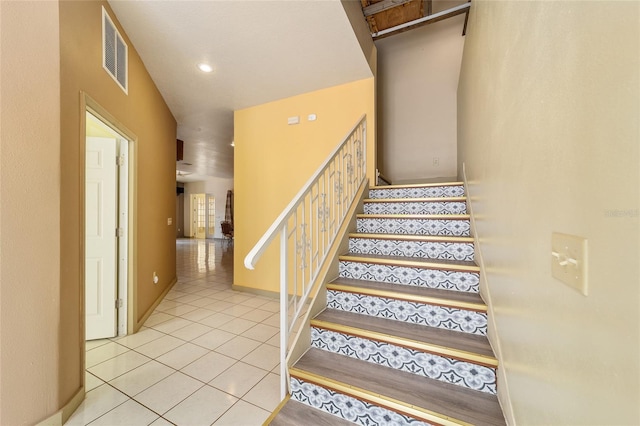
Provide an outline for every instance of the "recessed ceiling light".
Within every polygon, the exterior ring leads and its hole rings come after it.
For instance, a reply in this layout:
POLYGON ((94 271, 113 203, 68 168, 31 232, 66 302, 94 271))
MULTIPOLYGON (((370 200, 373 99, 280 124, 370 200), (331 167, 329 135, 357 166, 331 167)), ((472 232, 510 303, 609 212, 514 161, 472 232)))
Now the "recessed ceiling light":
POLYGON ((202 72, 209 73, 213 71, 213 68, 209 65, 205 63, 201 63, 197 65, 199 66, 198 67, 202 72))

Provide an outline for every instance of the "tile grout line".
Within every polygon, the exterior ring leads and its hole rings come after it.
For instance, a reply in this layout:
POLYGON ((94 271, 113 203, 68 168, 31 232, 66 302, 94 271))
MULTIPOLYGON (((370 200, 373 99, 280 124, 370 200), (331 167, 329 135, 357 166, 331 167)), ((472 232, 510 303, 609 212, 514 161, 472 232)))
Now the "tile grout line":
MULTIPOLYGON (((278 315, 277 310, 273 310, 273 299, 238 292, 222 287, 230 282, 232 275, 226 272, 222 275, 211 272, 186 276, 181 266, 178 270, 179 280, 175 287, 166 295, 175 298, 165 298, 151 315, 164 314, 164 319, 152 326, 143 325, 144 329, 153 330, 154 336, 148 341, 131 347, 124 343, 120 343, 125 337, 107 339, 102 343, 88 349, 87 353, 111 343, 125 351, 109 357, 88 368, 85 372, 100 382, 92 391, 105 384, 125 396, 127 400, 99 415, 93 422, 131 400, 158 416, 154 423, 160 418, 174 424, 164 416, 206 387, 225 394, 233 399, 233 404, 223 409, 213 421, 213 425, 230 412, 240 400, 267 415, 270 410, 260 406, 265 400, 259 398, 255 403, 244 399, 267 379, 279 375, 273 370, 278 368, 278 363, 272 368, 267 368, 255 359, 260 350, 277 349, 280 345, 274 345, 273 340, 278 334, 278 330, 267 338, 259 337, 261 330, 256 330, 253 338, 245 334, 259 326, 270 327, 264 330, 279 329, 274 324, 274 315, 278 315), (139 401, 136 397, 176 373, 179 373, 196 381, 199 386, 169 407, 161 414, 139 401), (152 360, 171 371, 162 378, 131 396, 110 382, 151 363, 152 360), (258 380, 252 379, 249 387, 237 396, 210 383, 235 366, 244 365, 257 371, 258 380), (88 370, 128 353, 133 353, 147 358, 143 363, 116 376, 107 381, 88 370), (214 354, 229 358, 234 361, 228 366, 219 371, 208 381, 181 371, 210 354, 214 354), (187 343, 206 351, 178 369, 158 359, 185 346, 187 343), (139 349, 168 336, 176 340, 177 347, 153 356, 147 355, 139 349), (231 337, 212 349, 194 341, 214 331, 228 333, 231 337), (238 351, 230 346, 229 355, 217 351, 239 337, 252 344, 238 351), (199 334, 197 330, 192 339, 187 331, 186 337, 179 337, 173 334, 195 325, 206 327, 207 331, 199 334), (217 314, 231 317, 228 321, 212 326, 203 321, 217 314), (187 321, 175 329, 167 328, 171 331, 163 331, 161 325, 176 319, 187 321), (198 310, 211 311, 205 316, 194 320, 183 316, 198 310), (206 307, 217 304, 222 305, 221 310, 213 310, 206 307), (242 324, 236 327, 224 327, 242 319, 242 324), (243 318, 256 312, 257 317, 243 318), (254 361, 246 359, 254 354, 254 361), (188 298, 186 302, 177 299, 188 298), (262 318, 259 322, 252 318, 262 318), (256 362, 262 365, 255 365, 251 362, 256 362), (268 309, 260 309, 269 305, 268 309), (185 312, 186 308, 194 308, 185 312), (161 307, 164 302, 170 302, 161 307), (159 325, 161 329, 153 328, 159 325)), ((177 262, 187 263, 184 255, 177 262)), ((219 262, 216 257, 216 265, 207 265, 216 268, 219 262)))

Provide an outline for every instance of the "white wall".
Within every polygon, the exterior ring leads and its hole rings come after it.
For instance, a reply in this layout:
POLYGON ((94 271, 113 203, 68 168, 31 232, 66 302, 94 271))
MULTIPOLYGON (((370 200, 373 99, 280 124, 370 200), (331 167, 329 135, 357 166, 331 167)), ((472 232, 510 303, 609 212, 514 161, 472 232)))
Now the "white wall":
POLYGON ((396 183, 442 177, 452 177, 457 175, 456 153, 456 113, 457 105, 456 94, 464 41, 462 31, 464 14, 446 20, 376 41, 378 52, 378 165, 383 175, 396 183), (439 165, 433 165, 434 156, 439 159, 439 165))
POLYGON ((227 191, 233 189, 234 179, 212 178, 205 181, 185 183, 184 204, 184 236, 191 236, 190 209, 190 194, 206 193, 215 197, 215 231, 214 238, 223 238, 221 231, 220 222, 224 221, 227 191))
POLYGON ((640 172, 640 2, 473 1, 459 85, 459 162, 465 163, 478 236, 478 246, 484 262, 483 293, 492 308, 496 326, 491 331, 493 347, 500 352, 499 392, 514 425, 640 425, 640 172), (588 239, 588 297, 551 277, 551 232, 574 234, 588 239))

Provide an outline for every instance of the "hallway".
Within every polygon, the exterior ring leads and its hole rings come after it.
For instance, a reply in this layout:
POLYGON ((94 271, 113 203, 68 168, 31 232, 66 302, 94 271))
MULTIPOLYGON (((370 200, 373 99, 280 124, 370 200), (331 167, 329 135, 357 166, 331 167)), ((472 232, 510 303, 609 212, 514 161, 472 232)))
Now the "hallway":
POLYGON ((233 275, 233 247, 221 240, 201 240, 179 239, 177 243, 177 282, 136 335, 86 342, 86 399, 66 424, 71 425, 236 425, 249 426, 262 424, 279 402, 279 320, 277 300, 231 290, 233 275))

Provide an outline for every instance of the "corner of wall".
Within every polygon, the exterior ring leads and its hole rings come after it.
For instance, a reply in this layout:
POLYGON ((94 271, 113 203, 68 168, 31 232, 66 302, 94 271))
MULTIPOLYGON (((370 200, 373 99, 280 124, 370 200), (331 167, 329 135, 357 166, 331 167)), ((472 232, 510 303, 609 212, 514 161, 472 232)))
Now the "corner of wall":
POLYGON ((469 189, 469 185, 466 173, 466 164, 462 161, 459 173, 464 184, 464 189, 467 196, 467 210, 470 216, 471 235, 473 236, 475 247, 475 260, 480 269, 480 291, 482 298, 486 304, 488 309, 488 334, 489 342, 499 362, 497 380, 498 380, 497 393, 498 399, 506 419, 508 425, 516 425, 513 407, 510 395, 507 377, 502 366, 503 354, 502 349, 498 335, 498 328, 495 318, 493 305, 483 256, 479 237, 475 223, 475 219, 472 202, 473 198, 469 189))

